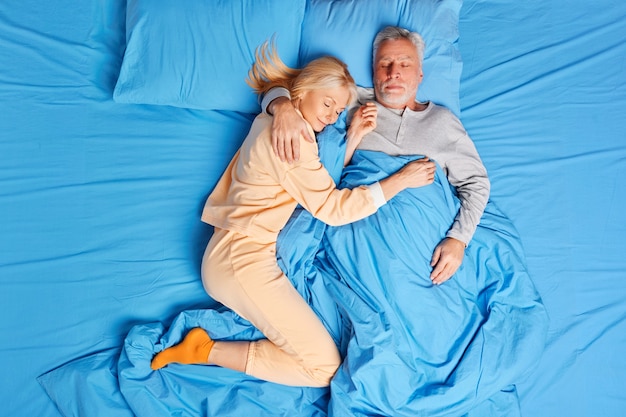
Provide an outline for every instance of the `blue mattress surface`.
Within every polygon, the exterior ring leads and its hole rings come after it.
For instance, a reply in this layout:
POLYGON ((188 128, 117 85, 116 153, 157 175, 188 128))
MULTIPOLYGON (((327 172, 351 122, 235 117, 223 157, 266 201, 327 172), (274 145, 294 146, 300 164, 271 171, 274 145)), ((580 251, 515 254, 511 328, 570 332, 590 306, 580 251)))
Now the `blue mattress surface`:
MULTIPOLYGON (((435 338, 421 353, 446 345, 451 356, 467 354, 455 369, 442 360, 422 385, 415 379, 401 386, 416 393, 412 401, 393 402, 371 375, 384 379, 386 370, 375 369, 378 359, 408 373, 409 380, 427 369, 410 353, 369 349, 432 330, 427 323, 381 312, 398 311, 381 296, 403 291, 346 257, 351 233, 374 233, 375 227, 343 228, 319 236, 324 253, 315 252, 314 272, 294 278, 336 338, 348 358, 329 390, 272 386, 216 368, 172 366, 160 373, 148 373, 146 359, 165 344, 174 344, 189 326, 208 323, 225 337, 261 337, 248 323, 218 306, 203 290, 199 274, 200 259, 213 229, 198 219, 205 200, 246 133, 255 115, 246 111, 196 109, 114 102, 113 94, 125 51, 126 1, 106 0, 1 1, 0 7, 0 188, 0 366, 5 373, 0 384, 0 415, 24 417, 92 416, 129 417, 143 413, 170 415, 176 401, 193 398, 186 415, 227 415, 230 407, 261 407, 270 415, 392 415, 390 410, 406 415, 555 416, 623 416, 626 405, 623 383, 626 372, 626 226, 621 209, 626 203, 626 24, 626 3, 616 0, 588 2, 555 1, 465 0, 460 11, 458 48, 462 59, 459 115, 487 167, 492 184, 490 204, 459 279, 433 294, 416 284, 424 304, 445 297, 472 333, 459 345, 435 338), (487 269, 510 272, 478 282, 484 287, 464 285, 487 269), (387 343, 370 340, 369 326, 390 330, 379 334, 387 343), (358 321, 368 308, 378 312, 376 320, 358 321), (360 371, 364 378, 356 391, 350 389, 360 371), (370 352, 372 360, 360 362, 362 352, 370 352)), ((437 212, 442 217, 456 204, 440 177, 437 212)), ((381 168, 395 164, 363 154, 360 162, 381 168)), ((371 248, 357 244, 349 249, 369 257, 371 248)), ((423 314, 425 305, 398 299, 423 314)), ((373 253, 382 260, 391 260, 380 247, 373 253)), ((297 227, 316 228, 306 219, 297 227)))

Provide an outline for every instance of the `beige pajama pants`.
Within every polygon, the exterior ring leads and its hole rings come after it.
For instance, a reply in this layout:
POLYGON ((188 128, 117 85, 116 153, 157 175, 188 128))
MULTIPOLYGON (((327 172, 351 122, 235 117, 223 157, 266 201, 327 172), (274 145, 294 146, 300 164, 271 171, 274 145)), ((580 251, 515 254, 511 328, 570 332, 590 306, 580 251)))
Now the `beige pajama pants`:
POLYGON ((262 242, 235 232, 216 228, 203 257, 202 278, 204 288, 211 297, 225 305, 256 326, 268 338, 251 343, 248 354, 246 373, 261 379, 292 386, 327 386, 340 364, 340 355, 331 337, 317 316, 296 290, 277 264, 276 257, 276 241, 262 242))

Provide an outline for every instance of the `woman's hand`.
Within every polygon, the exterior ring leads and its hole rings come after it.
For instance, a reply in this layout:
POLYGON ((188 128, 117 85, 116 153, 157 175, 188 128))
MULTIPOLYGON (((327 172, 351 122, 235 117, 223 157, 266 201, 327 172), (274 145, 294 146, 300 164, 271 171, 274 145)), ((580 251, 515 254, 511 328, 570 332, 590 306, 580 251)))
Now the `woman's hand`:
POLYGON ((284 162, 292 163, 299 160, 300 138, 303 137, 310 142, 314 142, 314 138, 309 135, 309 131, 306 123, 302 117, 295 109, 291 101, 285 97, 279 97, 271 102, 267 109, 273 116, 271 135, 272 147, 275 154, 284 162))
POLYGON ((377 125, 377 108, 374 102, 370 102, 363 105, 355 111, 348 129, 346 141, 346 153, 344 162, 344 166, 348 164, 351 159, 354 152, 365 135, 373 131, 377 125))
POLYGON ((403 180, 405 188, 416 188, 431 184, 434 180, 436 166, 434 162, 430 161, 428 157, 426 157, 409 162, 397 173, 405 178, 403 180))
POLYGON ((407 188, 415 188, 431 184, 434 180, 436 165, 426 157, 410 162, 398 171, 390 176, 380 181, 381 187, 386 200, 388 201, 401 191, 407 188))
POLYGON ((374 130, 376 126, 377 110, 375 103, 370 102, 363 105, 358 109, 355 112, 350 123, 348 130, 348 139, 353 137, 359 141, 368 133, 374 130))

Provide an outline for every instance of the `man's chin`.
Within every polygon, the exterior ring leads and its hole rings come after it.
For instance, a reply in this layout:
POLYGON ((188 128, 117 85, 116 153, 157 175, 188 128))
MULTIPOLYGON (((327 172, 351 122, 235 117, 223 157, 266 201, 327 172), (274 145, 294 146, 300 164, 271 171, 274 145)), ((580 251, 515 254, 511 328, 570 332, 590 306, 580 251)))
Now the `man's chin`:
POLYGON ((378 99, 379 102, 386 107, 393 108, 405 108, 409 103, 411 98, 404 95, 400 96, 388 95, 381 95, 378 99))

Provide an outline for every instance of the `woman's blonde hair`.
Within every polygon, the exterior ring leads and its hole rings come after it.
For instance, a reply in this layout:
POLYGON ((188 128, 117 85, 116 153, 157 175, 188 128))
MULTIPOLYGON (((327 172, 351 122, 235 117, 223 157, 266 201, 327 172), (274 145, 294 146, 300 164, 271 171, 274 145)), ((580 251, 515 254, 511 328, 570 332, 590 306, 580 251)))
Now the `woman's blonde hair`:
POLYGON ((350 97, 349 104, 353 103, 357 97, 356 85, 348 70, 347 65, 337 58, 329 56, 320 57, 310 62, 301 69, 296 69, 286 66, 277 54, 274 44, 267 41, 256 50, 254 63, 248 74, 247 84, 251 86, 257 94, 265 94, 273 87, 283 87, 290 91, 292 100, 301 97, 304 92, 317 89, 325 89, 341 87, 346 88, 349 92, 350 97))

